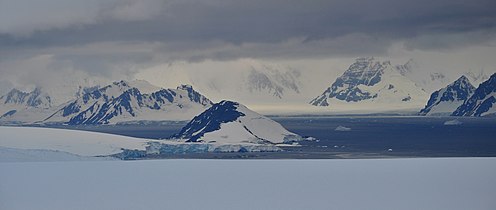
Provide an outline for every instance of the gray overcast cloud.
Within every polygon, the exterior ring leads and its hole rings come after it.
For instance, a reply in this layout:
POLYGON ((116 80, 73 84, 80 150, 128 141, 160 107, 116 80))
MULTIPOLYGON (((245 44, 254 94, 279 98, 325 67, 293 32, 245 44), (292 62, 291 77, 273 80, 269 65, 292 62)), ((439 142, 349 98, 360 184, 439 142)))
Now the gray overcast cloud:
POLYGON ((496 36, 496 1, 492 0, 418 0, 414 1, 392 0, 363 1, 345 0, 312 1, 280 0, 225 1, 217 0, 174 0, 170 1, 90 0, 81 1, 61 0, 22 1, 18 0, 0 0, 0 73, 9 73, 21 71, 42 71, 42 67, 31 68, 18 64, 48 55, 51 64, 45 67, 52 71, 59 69, 74 69, 97 75, 110 75, 113 71, 131 72, 142 67, 176 60, 199 61, 204 59, 229 60, 241 58, 276 59, 351 57, 364 55, 387 56, 388 50, 398 42, 408 50, 442 51, 493 44, 496 36))

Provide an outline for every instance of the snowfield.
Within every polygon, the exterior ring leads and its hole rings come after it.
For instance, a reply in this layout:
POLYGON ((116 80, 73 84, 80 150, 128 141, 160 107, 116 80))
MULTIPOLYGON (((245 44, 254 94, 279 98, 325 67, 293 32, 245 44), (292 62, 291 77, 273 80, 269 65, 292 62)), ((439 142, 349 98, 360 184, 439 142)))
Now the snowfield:
POLYGON ((84 160, 95 160, 94 156, 107 156, 120 153, 124 150, 139 150, 148 154, 156 154, 165 153, 169 154, 186 153, 227 152, 235 152, 239 151, 254 152, 258 152, 262 151, 267 152, 282 151, 278 146, 289 146, 284 144, 273 145, 269 144, 261 144, 237 142, 224 142, 220 141, 212 143, 188 143, 171 140, 153 140, 101 133, 84 131, 47 128, 25 127, 4 127, 0 126, 0 162, 26 162, 51 161, 84 160))
MULTIPOLYGON (((93 132, 61 129, 45 128, 23 127, 0 127, 0 147, 17 149, 46 150, 65 152, 80 156, 102 156, 120 153, 122 148, 131 149, 145 150, 146 144, 149 140, 116 135, 99 133, 93 132)), ((0 150, 0 158, 6 153, 0 150)), ((57 160, 57 154, 52 160, 57 160)))
POLYGON ((92 161, 25 163, 0 163, 0 209, 41 209, 53 210, 64 209, 232 209, 324 209, 415 210, 419 209, 480 210, 489 210, 496 209, 496 166, 496 158, 421 158, 417 159, 321 160, 157 160, 135 161, 92 161))

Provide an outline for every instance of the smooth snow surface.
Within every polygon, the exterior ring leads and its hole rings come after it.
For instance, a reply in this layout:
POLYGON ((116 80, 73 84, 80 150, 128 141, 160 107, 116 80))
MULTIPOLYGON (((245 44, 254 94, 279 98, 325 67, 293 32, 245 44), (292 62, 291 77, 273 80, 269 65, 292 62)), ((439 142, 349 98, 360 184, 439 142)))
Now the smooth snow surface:
POLYGON ((274 210, 309 209, 316 210, 320 209, 415 210, 437 210, 441 209, 458 210, 496 210, 496 166, 496 158, 421 158, 416 159, 322 160, 190 160, 100 161, 29 163, 0 163, 0 209, 16 210, 35 209, 44 210, 73 209, 153 209, 237 209, 269 209, 274 210))
POLYGON ((60 151, 82 156, 93 156, 108 155, 120 153, 122 148, 129 149, 136 149, 145 150, 147 140, 138 138, 84 131, 44 128, 22 127, 0 127, 0 147, 3 147, 19 149, 34 149, 60 151))

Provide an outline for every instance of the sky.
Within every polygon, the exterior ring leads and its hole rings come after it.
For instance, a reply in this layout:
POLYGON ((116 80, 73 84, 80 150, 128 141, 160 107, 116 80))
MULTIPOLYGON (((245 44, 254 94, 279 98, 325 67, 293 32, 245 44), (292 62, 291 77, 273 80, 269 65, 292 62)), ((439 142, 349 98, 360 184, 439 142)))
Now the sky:
POLYGON ((250 1, 210 0, 145 0, 141 1, 121 0, 43 0, 39 1, 17 0, 0 0, 0 87, 53 84, 62 78, 83 78, 132 79, 151 69, 157 69, 177 62, 195 65, 199 74, 209 74, 209 64, 202 68, 200 64, 215 62, 229 64, 236 61, 249 59, 292 66, 302 71, 325 75, 336 75, 344 71, 354 58, 362 56, 373 56, 392 60, 401 63, 411 58, 423 64, 425 71, 436 71, 455 75, 461 72, 482 70, 489 73, 496 72, 496 0, 419 0, 415 1, 395 0, 362 1, 350 0, 311 0, 307 1, 285 0, 254 0, 250 1))

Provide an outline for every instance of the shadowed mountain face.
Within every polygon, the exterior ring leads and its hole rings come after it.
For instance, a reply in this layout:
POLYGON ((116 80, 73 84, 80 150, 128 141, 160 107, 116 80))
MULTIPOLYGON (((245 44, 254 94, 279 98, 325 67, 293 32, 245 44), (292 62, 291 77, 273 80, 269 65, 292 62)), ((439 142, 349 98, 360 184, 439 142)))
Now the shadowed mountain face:
POLYGON ((450 84, 446 87, 434 92, 431 96, 425 108, 420 111, 419 115, 440 115, 445 114, 449 115, 459 106, 473 94, 475 88, 470 82, 468 78, 463 76, 457 80, 450 84))
POLYGON ((230 101, 222 101, 221 103, 215 104, 210 108, 204 112, 194 118, 177 134, 172 137, 176 138, 187 139, 191 142, 196 142, 200 138, 206 133, 221 129, 220 128, 221 124, 235 121, 237 119, 242 116, 245 116, 245 114, 237 111, 238 103, 230 101))
POLYGON ((478 88, 474 92, 470 98, 466 100, 463 104, 454 111, 452 115, 457 116, 492 116, 496 114, 496 105, 495 107, 496 99, 496 72, 486 81, 480 84, 478 88))

